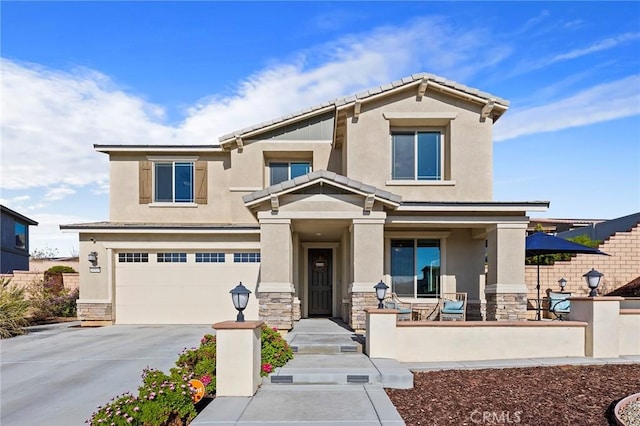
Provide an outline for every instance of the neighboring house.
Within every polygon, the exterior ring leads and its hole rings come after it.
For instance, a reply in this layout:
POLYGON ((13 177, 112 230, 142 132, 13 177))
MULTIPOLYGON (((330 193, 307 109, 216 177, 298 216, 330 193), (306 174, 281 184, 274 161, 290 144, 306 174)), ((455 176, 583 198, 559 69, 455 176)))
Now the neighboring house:
POLYGON ((29 271, 29 226, 38 226, 37 222, 19 213, 4 206, 0 205, 1 221, 1 242, 0 273, 5 274, 10 274, 15 270, 29 271))
POLYGON ((573 230, 578 230, 589 227, 604 221, 603 219, 569 219, 547 218, 531 218, 527 231, 528 234, 532 234, 540 230, 538 227, 542 227, 541 231, 555 235, 562 232, 573 230))
POLYGON ((145 145, 95 145, 96 151, 110 155, 110 221, 60 226, 64 231, 79 232, 81 263, 79 317, 86 323, 209 323, 236 317, 228 292, 241 281, 253 292, 245 316, 288 330, 299 317, 324 316, 342 317, 353 329, 365 329, 365 308, 377 306, 373 285, 383 279, 400 298, 435 304, 442 292, 468 292, 470 318, 496 320, 525 318, 524 240, 528 222, 527 211, 545 211, 549 202, 499 202, 492 199, 492 126, 509 108, 506 100, 430 74, 420 74, 221 136, 218 145, 177 146, 145 145), (93 251, 98 262, 86 262, 93 251))

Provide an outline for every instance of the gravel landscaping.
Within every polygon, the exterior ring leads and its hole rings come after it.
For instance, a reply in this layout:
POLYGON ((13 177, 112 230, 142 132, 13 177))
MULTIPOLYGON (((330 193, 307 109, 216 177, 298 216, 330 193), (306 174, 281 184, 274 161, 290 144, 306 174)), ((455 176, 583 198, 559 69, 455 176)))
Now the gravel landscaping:
POLYGON ((619 365, 538 367, 528 368, 438 371, 415 373, 414 388, 409 390, 387 389, 387 393, 407 425, 470 425, 479 424, 568 425, 612 425, 614 405, 621 399, 631 394, 640 392, 640 364, 619 365))

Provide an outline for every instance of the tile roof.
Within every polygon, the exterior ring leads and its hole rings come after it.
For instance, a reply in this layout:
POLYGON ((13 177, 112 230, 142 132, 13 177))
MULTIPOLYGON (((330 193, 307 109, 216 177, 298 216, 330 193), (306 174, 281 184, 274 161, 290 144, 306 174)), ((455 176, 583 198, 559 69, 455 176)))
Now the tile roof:
POLYGON ((244 134, 265 128, 272 125, 280 123, 293 118, 299 117, 331 107, 339 107, 358 100, 364 100, 372 96, 376 95, 407 85, 426 79, 434 82, 446 87, 457 90, 476 97, 482 98, 488 101, 491 100, 505 107, 509 107, 509 101, 478 89, 470 87, 431 73, 418 73, 407 77, 366 90, 353 95, 340 98, 311 107, 308 107, 296 113, 292 113, 229 133, 219 137, 219 141, 223 142, 244 134))
POLYGON ((147 229, 151 230, 164 229, 199 230, 248 230, 259 229, 259 225, 247 224, 222 224, 200 223, 155 223, 133 222, 118 222, 101 221, 97 222, 59 225, 61 229, 112 229, 116 230, 135 229, 143 230, 147 229))
POLYGON ((322 170, 318 170, 302 176, 270 186, 266 188, 243 196, 243 200, 245 204, 259 200, 269 196, 278 194, 284 191, 290 192, 299 187, 306 187, 310 183, 321 180, 331 183, 332 182, 340 186, 348 188, 361 193, 371 194, 380 199, 395 204, 400 204, 402 200, 401 196, 382 190, 370 185, 365 184, 359 181, 328 171, 322 170))

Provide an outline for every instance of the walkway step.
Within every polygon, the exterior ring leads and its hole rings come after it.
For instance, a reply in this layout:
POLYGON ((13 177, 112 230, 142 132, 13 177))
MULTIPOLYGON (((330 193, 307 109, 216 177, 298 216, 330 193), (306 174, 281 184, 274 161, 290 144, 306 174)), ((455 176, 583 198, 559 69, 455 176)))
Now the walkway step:
POLYGON ((283 367, 279 368, 270 376, 270 380, 266 384, 374 384, 381 383, 381 377, 379 372, 366 356, 361 354, 335 354, 331 355, 311 354, 298 354, 283 367))
POLYGON ((323 354, 327 355, 348 353, 346 354, 358 353, 362 353, 362 345, 350 336, 345 334, 332 334, 325 333, 321 334, 296 334, 291 337, 289 343, 294 353, 299 354, 323 354))

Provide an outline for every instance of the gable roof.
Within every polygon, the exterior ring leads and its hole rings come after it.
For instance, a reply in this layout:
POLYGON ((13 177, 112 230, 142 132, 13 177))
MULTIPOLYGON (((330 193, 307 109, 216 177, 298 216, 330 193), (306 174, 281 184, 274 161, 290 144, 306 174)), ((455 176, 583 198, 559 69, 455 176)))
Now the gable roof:
POLYGON ((29 225, 37 226, 38 222, 23 215, 3 205, 0 205, 0 211, 24 222, 28 224, 29 225))
POLYGON ((319 170, 292 179, 243 196, 243 201, 247 207, 269 200, 272 195, 279 196, 314 185, 322 182, 358 195, 367 196, 373 195, 374 199, 391 206, 397 207, 402 202, 402 197, 380 189, 332 172, 323 170, 319 170))
POLYGON ((340 98, 330 101, 289 114, 226 134, 219 137, 220 145, 224 146, 232 143, 238 138, 254 135, 286 123, 297 121, 304 118, 313 116, 336 109, 340 109, 353 106, 356 102, 366 101, 395 92, 413 85, 424 85, 424 90, 429 87, 439 91, 447 92, 481 104, 491 104, 498 107, 495 111, 496 120, 508 109, 509 101, 478 89, 470 87, 431 73, 418 73, 407 77, 360 92, 354 95, 340 98))

